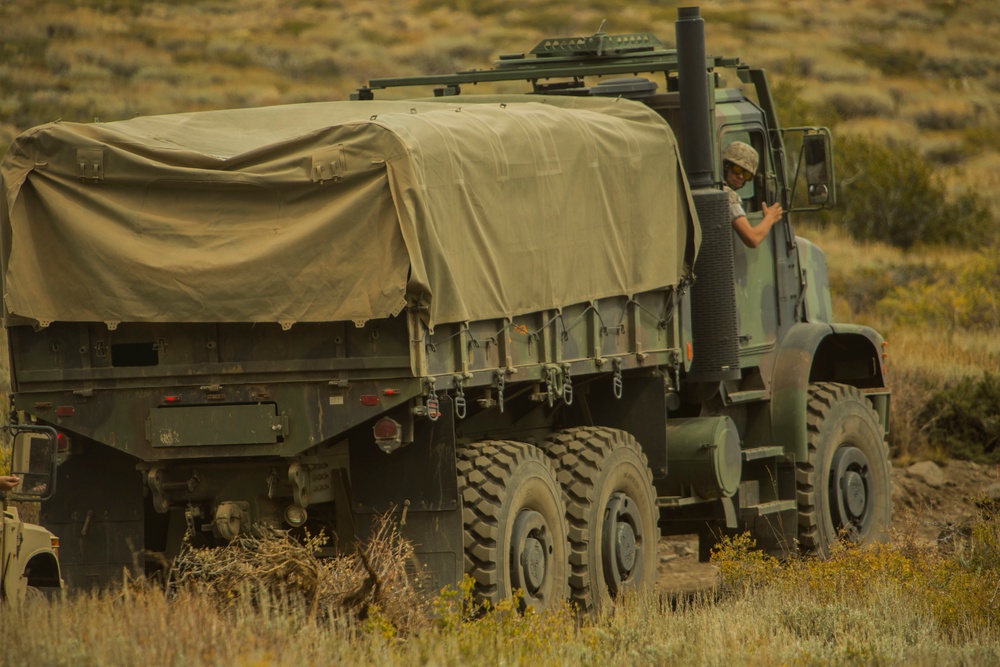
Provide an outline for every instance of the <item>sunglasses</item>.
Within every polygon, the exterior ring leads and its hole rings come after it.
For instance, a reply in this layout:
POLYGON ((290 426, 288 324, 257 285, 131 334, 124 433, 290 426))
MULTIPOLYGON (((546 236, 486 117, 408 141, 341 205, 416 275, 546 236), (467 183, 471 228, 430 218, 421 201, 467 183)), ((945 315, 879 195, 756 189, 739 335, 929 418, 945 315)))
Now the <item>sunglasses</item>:
POLYGON ((742 176, 746 181, 753 180, 754 176, 753 172, 747 170, 735 164, 730 164, 730 168, 733 174, 737 176, 742 176))

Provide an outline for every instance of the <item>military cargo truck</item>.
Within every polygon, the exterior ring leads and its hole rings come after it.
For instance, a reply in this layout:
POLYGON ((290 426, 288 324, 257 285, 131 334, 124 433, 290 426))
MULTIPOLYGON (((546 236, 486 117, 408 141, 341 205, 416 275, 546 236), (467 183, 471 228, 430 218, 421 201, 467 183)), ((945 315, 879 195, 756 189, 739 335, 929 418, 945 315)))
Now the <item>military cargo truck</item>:
POLYGON ((747 529, 769 551, 825 553, 840 535, 859 541, 879 539, 891 517, 886 432, 890 407, 881 337, 867 327, 833 322, 823 253, 792 230, 792 214, 834 204, 831 136, 821 128, 781 129, 765 72, 728 57, 708 57, 698 8, 682 8, 673 50, 646 33, 545 40, 530 53, 502 56, 493 68, 448 75, 372 80, 348 101, 172 115, 96 124, 52 123, 18 137, 3 161, 3 278, 15 404, 29 422, 50 426, 70 440, 68 458, 59 468, 60 494, 43 506, 43 522, 63 537, 64 575, 73 586, 104 583, 143 556, 148 567, 170 560, 188 529, 199 544, 221 544, 261 523, 329 534, 331 555, 365 538, 374 517, 391 511, 414 547, 429 590, 472 576, 478 598, 495 602, 521 589, 526 603, 541 607, 566 596, 591 607, 656 579, 660 535, 698 533, 703 557, 720 536, 747 529), (718 155, 736 139, 757 148, 761 167, 740 193, 751 223, 761 219, 761 204, 781 202, 786 214, 756 250, 734 240, 718 155), (470 95, 461 88, 498 81, 526 83, 523 94, 470 95), (377 92, 404 87, 413 100, 375 100, 377 92))
POLYGON ((18 508, 14 503, 37 503, 52 497, 55 487, 58 433, 50 426, 21 426, 9 429, 13 434, 12 464, 11 470, 20 480, 12 490, 0 490, 0 595, 0 603, 19 603, 29 597, 51 595, 61 590, 62 584, 58 559, 59 539, 45 528, 22 520, 18 508))

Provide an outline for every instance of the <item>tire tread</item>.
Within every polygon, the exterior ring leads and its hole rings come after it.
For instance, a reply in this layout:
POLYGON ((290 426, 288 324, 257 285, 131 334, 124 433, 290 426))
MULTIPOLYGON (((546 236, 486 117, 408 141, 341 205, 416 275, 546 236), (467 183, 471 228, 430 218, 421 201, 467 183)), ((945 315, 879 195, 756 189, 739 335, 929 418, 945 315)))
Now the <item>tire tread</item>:
MULTIPOLYGON (((829 412, 838 404, 844 401, 855 400, 869 412, 872 419, 878 422, 878 415, 859 390, 854 386, 829 382, 820 382, 809 386, 806 423, 807 430, 808 460, 797 465, 795 473, 798 514, 798 536, 800 551, 810 555, 822 552, 824 545, 820 530, 823 514, 816 506, 817 483, 823 483, 816 478, 821 465, 819 447, 820 432, 828 417, 829 412)), ((888 448, 883 435, 881 442, 880 454, 888 460, 888 448)))

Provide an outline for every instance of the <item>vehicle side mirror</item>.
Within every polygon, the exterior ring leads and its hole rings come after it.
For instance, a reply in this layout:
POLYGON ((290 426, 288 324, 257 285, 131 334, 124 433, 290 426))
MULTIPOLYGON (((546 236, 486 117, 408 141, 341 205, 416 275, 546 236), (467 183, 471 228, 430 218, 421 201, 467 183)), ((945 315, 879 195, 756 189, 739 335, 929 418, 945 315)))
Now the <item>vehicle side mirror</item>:
POLYGON ((835 179, 833 159, 832 138, 829 129, 820 127, 797 127, 781 129, 783 140, 791 155, 797 155, 795 170, 790 175, 791 195, 789 199, 792 211, 814 211, 833 207, 836 203, 835 179), (804 185, 805 198, 801 194, 800 185, 804 185))
POLYGON ((832 198, 833 184, 830 175, 832 171, 832 166, 828 157, 829 137, 825 134, 811 134, 803 136, 803 148, 808 199, 810 204, 824 206, 828 204, 832 198))
POLYGON ((11 473, 19 477, 21 481, 7 494, 11 499, 24 501, 39 501, 48 499, 53 495, 55 488, 57 457, 57 432, 52 427, 36 426, 12 426, 13 442, 11 468, 11 473))

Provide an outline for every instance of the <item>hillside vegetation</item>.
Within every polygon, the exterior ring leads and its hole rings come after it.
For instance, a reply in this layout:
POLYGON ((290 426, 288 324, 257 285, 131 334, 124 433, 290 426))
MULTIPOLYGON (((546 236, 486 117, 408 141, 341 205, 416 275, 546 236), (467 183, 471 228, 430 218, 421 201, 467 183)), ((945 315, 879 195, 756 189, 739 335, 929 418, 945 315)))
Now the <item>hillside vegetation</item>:
MULTIPOLYGON (((487 66, 501 53, 524 52, 545 37, 593 34, 605 19, 607 33, 649 31, 673 45, 676 7, 693 3, 674 0, 622 3, 600 0, 565 3, 535 0, 506 3, 493 0, 387 0, 376 4, 342 0, 219 0, 159 2, 132 0, 6 0, 0 4, 0 118, 5 136, 57 118, 76 121, 107 120, 201 109, 251 106, 344 98, 372 77, 445 72, 487 66)), ((715 0, 702 3, 710 54, 737 55, 769 70, 778 81, 797 85, 803 104, 787 110, 785 124, 805 122, 801 109, 812 110, 811 121, 838 125, 839 130, 913 142, 925 159, 957 185, 974 174, 977 187, 990 192, 1000 185, 1000 55, 994 47, 1000 40, 1000 6, 992 0, 847 0, 833 4, 805 0, 715 0)))
MULTIPOLYGON (((1000 51, 1000 5, 993 0, 849 0, 833 4, 800 0, 715 0, 702 3, 710 54, 735 55, 769 70, 784 112, 784 125, 823 124, 834 127, 840 149, 837 168, 843 205, 831 215, 803 223, 798 232, 818 237, 829 254, 838 319, 876 325, 889 338, 894 395, 893 447, 896 457, 947 457, 957 453, 991 461, 1000 456, 1000 408, 992 374, 1000 374, 1000 353, 995 333, 1000 322, 1000 269, 990 250, 995 248, 1000 200, 1000 51), (939 435, 956 428, 979 438, 970 451, 939 435)), ((388 0, 376 4, 336 0, 219 0, 162 2, 90 0, 0 1, 0 151, 22 130, 57 119, 89 122, 193 110, 343 99, 372 77, 447 72, 488 66, 502 53, 525 52, 544 37, 593 34, 606 19, 606 32, 650 31, 672 46, 677 6, 692 3, 673 0, 621 3, 599 0, 566 3, 526 0, 513 4, 487 0, 388 0)), ((522 90, 520 84, 501 84, 501 90, 522 90)))

